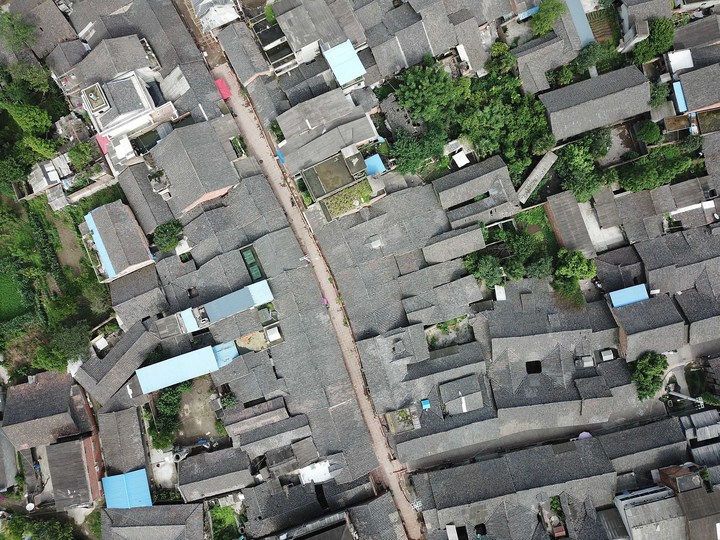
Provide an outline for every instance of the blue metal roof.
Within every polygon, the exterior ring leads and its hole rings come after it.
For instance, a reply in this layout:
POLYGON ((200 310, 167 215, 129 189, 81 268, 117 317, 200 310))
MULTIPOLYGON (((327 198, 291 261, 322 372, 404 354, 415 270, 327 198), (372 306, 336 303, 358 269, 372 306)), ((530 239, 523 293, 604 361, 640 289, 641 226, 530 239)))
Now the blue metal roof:
POLYGON ((385 166, 379 154, 375 154, 371 156, 364 160, 367 169, 366 173, 369 176, 382 173, 386 171, 385 166))
POLYGON ((125 509, 152 506, 150 491, 146 471, 143 469, 128 473, 102 478, 102 483, 105 494, 107 508, 118 508, 125 509))
POLYGON ((583 47, 595 41, 595 38, 586 15, 582 4, 582 0, 565 0, 566 4, 583 47))
POLYGON ((219 369, 213 347, 208 346, 203 348, 183 354, 149 366, 140 368, 136 372, 141 389, 144 394, 150 393, 215 371, 219 369))
POLYGON ((197 321, 192 311, 192 308, 189 308, 180 312, 180 316, 185 327, 185 332, 190 333, 198 330, 199 328, 197 321))
POLYGON ((682 113, 686 112, 688 109, 681 82, 677 81, 673 83, 673 89, 677 103, 679 112, 682 113))
POLYGON ((211 323, 216 322, 246 310, 266 304, 273 300, 273 296, 268 284, 267 280, 263 280, 210 302, 203 306, 211 323))
POLYGON ((85 220, 91 233, 95 247, 106 274, 108 278, 112 278, 116 276, 116 272, 111 262, 110 258, 99 231, 98 231, 91 212, 85 216, 85 220))
POLYGON ((517 17, 518 21, 522 21, 530 17, 538 12, 540 8, 539 6, 535 6, 523 12, 519 13, 517 17))
POLYGON ((234 341, 230 342, 226 342, 212 347, 218 367, 221 368, 231 363, 236 358, 240 356, 236 345, 234 341))
POLYGON ((640 284, 609 293, 613 307, 620 307, 636 303, 645 300, 649 298, 645 284, 640 284))
POLYGON ((323 54, 334 74, 339 85, 342 86, 364 75, 366 71, 351 42, 348 40, 343 43, 324 51, 323 54))

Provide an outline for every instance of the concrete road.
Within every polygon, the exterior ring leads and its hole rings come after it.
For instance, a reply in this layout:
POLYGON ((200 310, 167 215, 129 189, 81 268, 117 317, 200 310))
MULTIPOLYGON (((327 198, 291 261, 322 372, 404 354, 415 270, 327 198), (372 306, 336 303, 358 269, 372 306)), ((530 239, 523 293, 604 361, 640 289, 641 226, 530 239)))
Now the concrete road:
POLYGON ((212 69, 213 78, 224 78, 233 94, 227 103, 235 113, 238 127, 249 149, 249 153, 257 159, 275 194, 286 214, 291 227, 315 272, 323 296, 329 300, 329 313, 361 412, 370 434, 372 445, 380 465, 372 474, 374 479, 390 490, 409 539, 418 540, 423 537, 418 515, 410 503, 404 490, 405 474, 401 464, 393 458, 382 426, 374 411, 372 403, 365 392, 360 359, 350 328, 345 325, 346 315, 342 305, 337 301, 338 295, 329 268, 302 212, 302 203, 288 181, 279 165, 254 110, 243 94, 236 76, 228 65, 224 64, 212 69))

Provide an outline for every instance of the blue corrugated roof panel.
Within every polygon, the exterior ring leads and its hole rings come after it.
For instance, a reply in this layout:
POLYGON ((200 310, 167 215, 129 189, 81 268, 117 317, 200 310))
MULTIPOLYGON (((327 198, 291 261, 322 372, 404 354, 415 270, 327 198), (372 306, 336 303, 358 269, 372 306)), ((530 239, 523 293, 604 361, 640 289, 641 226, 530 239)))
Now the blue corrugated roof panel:
POLYGON ((673 89, 676 99, 678 107, 679 112, 682 113, 686 112, 688 109, 681 82, 677 81, 673 83, 673 89))
POLYGON ((136 373, 142 392, 146 394, 211 373, 219 369, 213 348, 209 346, 138 369, 136 373))
POLYGON ((339 85, 342 86, 364 75, 366 71, 351 42, 348 40, 343 43, 324 51, 323 55, 328 63, 334 74, 339 85))
POLYGON ((567 6, 582 45, 584 47, 595 41, 595 38, 586 15, 582 4, 582 0, 565 0, 567 6))
POLYGON ((236 345, 234 341, 226 342, 212 347, 219 369, 231 363, 236 358, 240 356, 236 345))
POLYGON ((620 307, 632 304, 649 299, 648 293, 645 284, 640 284, 609 293, 613 307, 620 307))
POLYGON ((538 12, 540 8, 540 6, 535 6, 523 12, 519 13, 517 17, 518 21, 522 21, 530 17, 538 12))
POLYGON ((382 173, 386 171, 385 166, 379 154, 375 154, 365 159, 366 171, 367 175, 369 176, 382 173))
POLYGON ((107 508, 118 508, 125 509, 152 506, 150 491, 146 471, 143 469, 128 473, 102 478, 102 483, 105 495, 107 508))
POLYGON ((266 279, 252 284, 244 288, 224 296, 206 304, 204 308, 211 323, 217 322, 240 312, 269 303, 273 300, 273 296, 266 279))
POLYGON ((115 277, 116 273, 111 262, 110 258, 101 236, 97 228, 91 213, 89 213, 85 216, 85 220, 90 230, 97 253, 102 264, 106 275, 110 278, 115 277))

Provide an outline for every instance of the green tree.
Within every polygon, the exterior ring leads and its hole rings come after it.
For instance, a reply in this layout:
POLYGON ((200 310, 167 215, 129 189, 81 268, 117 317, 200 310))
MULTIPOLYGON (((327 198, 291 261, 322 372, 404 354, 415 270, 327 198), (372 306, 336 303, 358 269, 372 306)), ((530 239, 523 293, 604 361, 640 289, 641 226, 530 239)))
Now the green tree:
POLYGON ((533 15, 530 21, 531 28, 534 35, 539 36, 545 35, 551 32, 557 19, 561 17, 567 10, 567 6, 563 0, 543 0, 537 13, 533 15))
POLYGON ((575 75, 571 67, 567 65, 562 66, 549 72, 548 82, 550 83, 552 87, 560 87, 568 85, 573 82, 575 75))
POLYGON ((503 276, 500 262, 497 257, 479 252, 475 252, 468 255, 464 259, 464 265, 467 271, 473 275, 478 281, 484 281, 488 287, 493 287, 503 282, 503 276))
POLYGON ((20 62, 11 64, 7 67, 8 74, 16 81, 22 81, 26 82, 29 88, 34 91, 44 94, 48 92, 50 88, 50 79, 48 74, 45 69, 38 65, 25 62, 20 62))
POLYGON ((544 155, 555 147, 557 141, 553 134, 550 131, 544 134, 539 136, 532 144, 532 153, 535 155, 544 155))
POLYGON ((652 107, 659 107, 663 105, 668 99, 669 95, 669 85, 660 83, 651 84, 649 105, 652 107))
POLYGON ((587 72, 590 67, 594 66, 599 62, 603 60, 607 55, 606 49, 599 43, 594 41, 583 48, 573 62, 573 69, 579 74, 583 74, 587 72))
POLYGON ((44 139, 31 135, 27 135, 20 141, 19 146, 24 146, 42 159, 50 159, 56 154, 56 145, 54 141, 50 139, 44 139))
POLYGON ((69 523, 64 523, 54 518, 44 519, 31 518, 17 515, 8 521, 0 536, 4 540, 23 540, 31 538, 33 540, 74 540, 73 526, 69 523))
POLYGON ((39 348, 32 362, 33 368, 64 372, 68 363, 87 359, 89 355, 89 327, 85 321, 80 321, 73 324, 66 324, 55 326, 49 330, 49 343, 39 348))
POLYGON ((526 273, 526 269, 522 261, 513 257, 508 259, 504 262, 502 266, 505 273, 509 279, 515 281, 523 279, 526 273))
POLYGON ((12 155, 4 159, 0 159, 0 183, 9 183, 22 181, 26 179, 28 173, 27 168, 16 160, 12 155))
POLYGON ((447 125, 457 104, 467 98, 470 87, 470 79, 463 78, 455 82, 446 71, 437 63, 430 66, 416 66, 410 69, 404 76, 401 83, 396 91, 396 97, 399 105, 408 110, 416 121, 423 121, 440 125, 447 125))
POLYGON ((277 21, 272 4, 268 4, 265 6, 264 13, 267 22, 269 26, 275 25, 277 21))
POLYGON ((542 256, 534 260, 526 265, 526 272, 529 278, 544 278, 553 274, 553 259, 549 256, 542 256))
POLYGON ((597 190, 601 187, 600 178, 596 170, 594 160, 590 152, 588 141, 584 140, 569 145, 563 148, 559 158, 555 165, 556 173, 561 180, 563 189, 572 191, 579 202, 588 201, 597 190))
POLYGON ((485 67, 487 71, 495 71, 502 74, 508 73, 514 69, 517 63, 516 58, 510 51, 509 46, 503 42, 497 41, 491 45, 490 58, 485 67))
POLYGON ((651 399, 663 386, 664 376, 668 366, 667 358, 663 355, 655 352, 646 352, 634 362, 627 362, 631 372, 631 380, 636 386, 638 397, 641 400, 651 399))
POLYGON ((443 155, 444 146, 447 141, 447 134, 442 128, 432 127, 424 134, 415 137, 403 129, 398 130, 395 137, 395 141, 390 150, 390 155, 397 160, 397 171, 404 174, 424 172, 428 167, 430 159, 438 158, 443 155))
MULTIPOLYGON (((638 191, 654 189, 662 185, 669 184, 692 167, 692 159, 687 155, 689 153, 681 143, 676 145, 668 145, 652 148, 648 154, 632 162, 617 168, 620 186, 629 191, 638 191)), ((695 141, 690 141, 689 145, 696 145, 695 141)))
POLYGON ((79 172, 83 170, 94 161, 94 147, 92 143, 86 142, 80 142, 68 150, 68 156, 75 170, 79 172))
POLYGON ((589 133, 585 138, 588 144, 588 149, 592 157, 596 159, 602 158, 608 154, 611 144, 611 128, 599 128, 589 133))
POLYGON ((585 258, 581 251, 569 250, 563 248, 558 252, 557 259, 557 265, 555 271, 555 275, 560 278, 569 279, 589 279, 596 275, 597 271, 595 263, 592 259, 585 258))
POLYGON ((656 144, 662 141, 663 137, 659 126, 650 120, 641 120, 636 126, 636 132, 638 139, 648 144, 656 144))
POLYGON ((153 242, 160 251, 171 252, 178 245, 183 229, 180 223, 176 220, 172 220, 158 226, 153 233, 153 242))
POLYGON ((505 241, 507 249, 513 258, 523 263, 534 257, 542 247, 535 237, 524 232, 514 231, 509 233, 505 241))
POLYGON ((17 51, 21 49, 25 46, 31 46, 34 42, 34 26, 24 22, 19 14, 7 12, 0 10, 0 35, 12 50, 17 51))
POLYGON ((659 18, 650 20, 649 25, 650 32, 649 36, 634 47, 633 51, 634 63, 641 64, 649 61, 657 56, 666 52, 672 48, 674 39, 674 26, 671 20, 666 18, 659 18))
POLYGON ((4 102, 0 102, 0 108, 5 109, 15 122, 26 135, 45 134, 53 124, 50 116, 46 111, 39 107, 32 105, 4 102))

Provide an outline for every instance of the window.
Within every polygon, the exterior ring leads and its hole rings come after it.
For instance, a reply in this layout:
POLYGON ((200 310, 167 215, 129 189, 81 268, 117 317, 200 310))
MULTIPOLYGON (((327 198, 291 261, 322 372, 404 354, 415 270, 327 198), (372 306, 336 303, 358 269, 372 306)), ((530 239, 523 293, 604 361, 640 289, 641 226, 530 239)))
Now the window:
POLYGON ((530 361, 526 362, 526 372, 529 374, 538 374, 542 372, 542 366, 540 361, 530 361))

